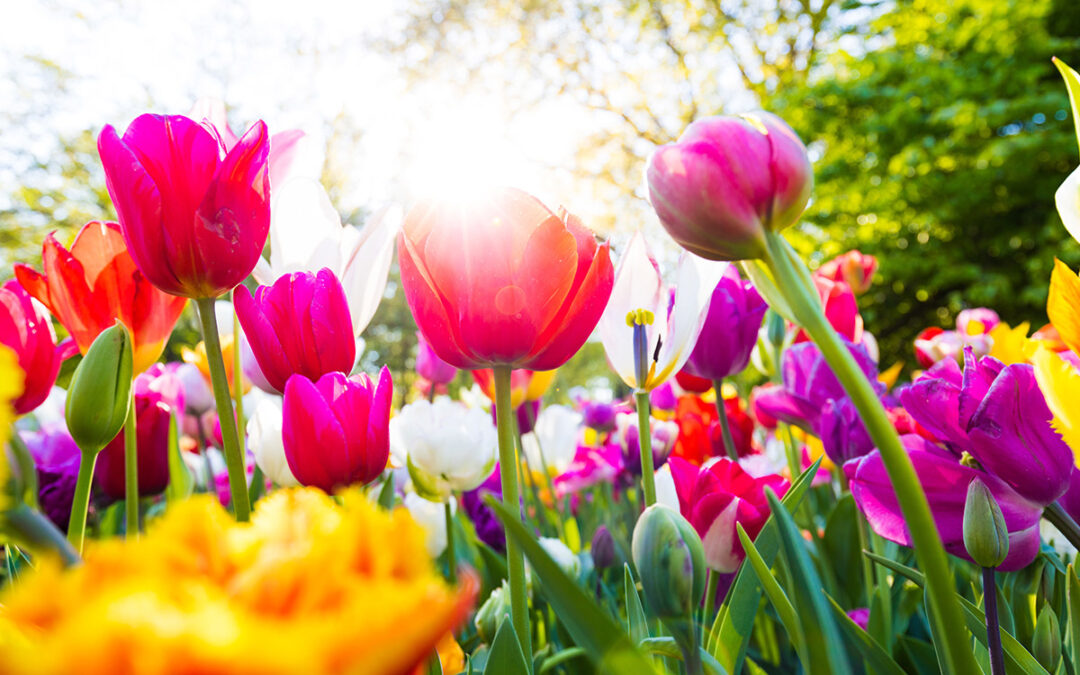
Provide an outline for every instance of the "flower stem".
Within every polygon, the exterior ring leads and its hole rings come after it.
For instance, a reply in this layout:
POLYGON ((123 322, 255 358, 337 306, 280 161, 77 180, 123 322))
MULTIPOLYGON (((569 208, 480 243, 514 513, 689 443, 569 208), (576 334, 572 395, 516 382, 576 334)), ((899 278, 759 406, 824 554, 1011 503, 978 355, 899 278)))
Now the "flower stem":
POLYGON ((992 675, 1005 675, 1005 671, 996 597, 997 593, 994 568, 982 567, 982 573, 985 615, 987 630, 987 642, 992 675))
POLYGON ((90 451, 82 451, 68 527, 67 538, 78 555, 82 555, 90 491, 96 459, 101 448, 90 451))
POLYGON ((968 645, 969 639, 955 592, 947 558, 927 500, 912 464, 874 389, 824 315, 815 286, 808 270, 779 233, 766 232, 767 265, 781 294, 798 321, 817 345, 855 406, 882 458, 911 536, 912 546, 927 583, 929 609, 945 637, 943 671, 955 673, 977 672, 977 667, 968 645))
POLYGON ((656 494, 653 455, 651 445, 650 403, 648 391, 639 390, 634 393, 638 416, 638 430, 645 508, 656 503, 656 494))
POLYGON ((714 381, 713 385, 716 396, 716 405, 718 412, 724 446, 729 458, 734 461, 738 461, 738 453, 731 433, 729 421, 726 412, 726 407, 722 393, 723 379, 721 378, 714 381))
POLYGON ((5 514, 5 519, 9 528, 18 535, 18 542, 29 550, 34 551, 54 550, 58 553, 65 566, 69 566, 78 562, 80 558, 71 544, 59 531, 53 523, 40 512, 22 504, 5 514))
POLYGON ((126 537, 130 539, 137 539, 139 534, 139 500, 136 410, 134 388, 132 387, 128 415, 123 429, 124 443, 126 537))
POLYGON ((449 497, 444 503, 446 535, 447 542, 446 549, 448 568, 448 581, 452 584, 456 584, 456 558, 453 528, 453 515, 449 497))
MULTIPOLYGON (((518 461, 514 440, 511 400, 511 369, 507 366, 496 366, 494 370, 495 388, 495 399, 500 462, 500 474, 504 505, 520 522, 521 512, 517 475, 518 461)), ((527 663, 531 664, 532 656, 528 601, 525 586, 523 551, 509 535, 506 540, 508 576, 510 592, 511 620, 527 663)))
POLYGON ((1075 547, 1080 549, 1080 525, 1066 512, 1059 502, 1053 502, 1043 510, 1043 517, 1049 522, 1075 547))
POLYGON ((703 630, 707 630, 710 625, 715 603, 715 598, 717 591, 719 579, 719 574, 709 567, 707 574, 707 580, 704 601, 704 611, 702 617, 703 630))
MULTIPOLYGON (((232 396, 234 401, 238 429, 244 429, 246 424, 243 405, 243 382, 242 359, 240 324, 233 303, 233 371, 234 375, 232 396)), ((235 298, 235 288, 232 296, 235 298)))
POLYGON ((200 319, 224 446, 224 455, 228 473, 232 505, 237 521, 248 522, 250 515, 250 505, 247 487, 245 465, 238 434, 220 343, 213 298, 200 298, 195 301, 200 319))

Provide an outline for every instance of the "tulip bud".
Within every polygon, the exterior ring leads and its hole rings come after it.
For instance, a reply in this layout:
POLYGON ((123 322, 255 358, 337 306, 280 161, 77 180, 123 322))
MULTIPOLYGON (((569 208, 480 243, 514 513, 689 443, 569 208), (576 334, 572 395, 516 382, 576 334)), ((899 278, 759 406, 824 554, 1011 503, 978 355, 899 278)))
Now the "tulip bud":
POLYGON ((1036 623, 1032 646, 1032 653, 1038 662, 1051 673, 1056 672, 1062 656, 1062 650, 1059 621, 1054 611, 1048 606, 1044 606, 1038 615, 1036 623))
POLYGON ((632 540, 632 557, 639 573, 646 601, 654 614, 666 623, 688 619, 704 593, 706 569, 703 546, 700 538, 690 523, 677 512, 660 504, 654 504, 643 511, 635 527, 632 540))
POLYGON ((598 569, 602 570, 614 566, 618 561, 618 556, 613 537, 606 526, 600 525, 596 530, 592 539, 591 546, 591 554, 594 566, 598 569))
POLYGON ((75 370, 69 387, 65 413, 69 433, 83 452, 97 453, 120 432, 128 414, 130 404, 133 368, 133 351, 130 337, 126 328, 118 323, 105 330, 94 340, 83 359, 75 370))
POLYGON ((490 645, 493 641, 499 626, 510 610, 509 595, 505 581, 503 585, 494 589, 488 598, 479 609, 474 619, 474 624, 481 639, 485 643, 490 645))
POLYGON ((1006 559, 1009 548, 1008 531, 999 505, 986 485, 978 477, 969 482, 963 517, 963 537, 965 548, 975 563, 985 568, 996 568, 1006 559))

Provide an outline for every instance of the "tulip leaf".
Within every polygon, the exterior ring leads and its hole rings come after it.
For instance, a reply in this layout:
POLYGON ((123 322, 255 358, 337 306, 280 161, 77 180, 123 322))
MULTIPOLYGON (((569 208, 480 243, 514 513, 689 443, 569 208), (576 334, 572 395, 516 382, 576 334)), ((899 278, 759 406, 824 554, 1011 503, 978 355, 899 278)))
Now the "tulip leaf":
POLYGON ((1066 595, 1068 630, 1066 641, 1066 646, 1074 664, 1080 663, 1080 580, 1077 576, 1074 565, 1070 564, 1067 569, 1066 576, 1066 595))
MULTIPOLYGON (((593 600, 544 550, 513 514, 491 495, 486 495, 485 500, 503 525, 507 536, 516 542, 528 560, 535 576, 534 586, 540 589, 555 612, 563 626, 578 646, 582 647, 599 672, 614 675, 618 673, 656 673, 647 658, 638 651, 619 624, 598 606, 593 600)), ((510 673, 519 671, 503 670, 494 672, 510 673)))
POLYGON ((260 466, 256 463, 253 470, 251 481, 248 491, 249 497, 249 502, 253 507, 259 499, 265 494, 267 479, 260 466))
MULTIPOLYGON (((762 587, 753 571, 742 566, 712 627, 706 648, 728 672, 740 672, 743 660, 760 602, 762 587)), ((771 565, 780 548, 778 530, 774 517, 770 517, 755 540, 755 547, 767 565, 771 565)), ((796 509, 808 490, 821 462, 820 458, 795 480, 781 501, 787 508, 796 509)))
POLYGON ((773 606, 782 624, 792 640, 801 661, 808 663, 805 636, 795 608, 773 575, 768 565, 763 559, 741 525, 737 523, 736 527, 738 536, 746 554, 746 558, 761 584, 765 594, 773 606))
POLYGON ((443 671, 441 661, 437 652, 437 650, 428 660, 426 672, 426 675, 443 675, 443 671))
POLYGON ((771 309, 791 323, 796 323, 793 312, 783 295, 778 288, 768 267, 761 260, 748 260, 741 263, 742 269, 771 309))
POLYGON ((870 669, 880 675, 904 675, 904 671, 877 641, 855 623, 831 596, 826 596, 832 608, 838 624, 851 643, 865 660, 870 669))
POLYGON ((521 650, 520 644, 513 627, 512 621, 504 620, 500 625, 487 656, 486 664, 483 671, 485 675, 501 675, 507 673, 527 673, 529 669, 521 650))
POLYGON ((395 496, 393 474, 388 474, 380 490, 377 500, 379 506, 388 511, 392 511, 394 506, 395 496))
POLYGON ((194 477, 182 457, 178 441, 177 424, 175 416, 170 416, 168 439, 168 457, 169 483, 166 490, 166 498, 168 502, 180 501, 190 497, 194 489, 194 477))
MULTIPOLYGON (((647 638, 639 643, 639 648, 647 653, 663 657, 676 659, 680 661, 684 660, 684 655, 674 638, 667 636, 655 638, 647 638)), ((728 675, 721 665, 709 654, 705 650, 700 649, 701 657, 706 675, 728 675)))
POLYGON ((1080 143, 1080 75, 1068 65, 1061 60, 1055 57, 1053 61, 1065 81, 1070 101, 1073 114, 1074 125, 1079 145, 1080 143))
POLYGON ((585 656, 585 651, 579 647, 570 647, 547 657, 536 671, 538 675, 543 675, 551 671, 561 664, 574 659, 585 656))
POLYGON ((795 602, 803 619, 803 628, 807 655, 810 661, 805 664, 811 672, 835 673, 852 671, 838 629, 821 590, 822 582, 806 549, 806 545, 791 515, 773 492, 767 488, 766 493, 773 517, 777 519, 783 555, 791 574, 795 602))
POLYGON ((627 616, 629 637, 636 644, 649 637, 649 633, 646 616, 631 572, 628 564, 624 562, 624 585, 625 605, 627 616))

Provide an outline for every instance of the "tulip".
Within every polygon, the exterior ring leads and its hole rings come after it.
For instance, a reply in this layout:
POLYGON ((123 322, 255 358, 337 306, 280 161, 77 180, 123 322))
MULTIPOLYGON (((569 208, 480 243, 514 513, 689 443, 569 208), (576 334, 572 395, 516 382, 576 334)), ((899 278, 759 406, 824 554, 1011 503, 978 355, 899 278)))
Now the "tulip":
POLYGON ((577 218, 562 211, 558 216, 525 192, 507 188, 496 191, 467 208, 429 200, 410 210, 399 238, 399 261, 406 298, 421 330, 438 356, 455 367, 469 369, 497 366, 551 371, 577 352, 595 327, 610 294, 613 276, 607 245, 599 245, 577 218))
POLYGON ((613 483, 615 478, 623 468, 622 450, 618 444, 613 443, 598 448, 579 444, 574 458, 565 471, 556 476, 553 483, 556 498, 561 499, 569 494, 575 494, 602 483, 613 483))
MULTIPOLYGON (((964 544, 963 519, 969 484, 977 478, 984 483, 1000 508, 1008 535, 1008 555, 999 567, 1004 572, 1023 568, 1035 558, 1040 548, 1039 525, 1043 507, 1025 498, 996 476, 961 463, 956 455, 919 436, 904 435, 902 441, 929 502, 935 525, 947 552, 971 561, 964 544)), ((875 451, 845 464, 844 469, 857 505, 877 534, 891 541, 911 547, 911 535, 890 482, 879 452, 875 451)))
POLYGON ((815 275, 836 282, 845 282, 857 296, 869 291, 878 263, 876 256, 864 254, 857 250, 851 250, 824 263, 816 270, 815 275))
POLYGON ((316 383, 302 375, 295 375, 289 379, 284 392, 282 432, 286 458, 290 469, 300 484, 318 487, 329 493, 338 487, 356 483, 366 484, 378 477, 386 466, 389 453, 388 427, 392 393, 392 382, 389 370, 383 367, 376 386, 365 373, 350 379, 340 372, 324 374, 316 383))
POLYGON ((692 352, 686 363, 685 372, 714 381, 740 373, 748 364, 767 306, 752 284, 742 280, 736 267, 730 265, 712 293, 705 321, 692 352))
POLYGON ((957 331, 964 335, 978 335, 989 334, 1000 322, 999 315, 994 310, 987 308, 973 308, 960 311, 957 316, 957 331))
POLYGON ((673 386, 672 382, 668 381, 649 392, 649 402, 652 411, 659 411, 658 414, 662 415, 674 411, 677 405, 677 395, 673 386))
POLYGON ((118 324, 104 331, 97 337, 85 356, 76 368, 69 386, 64 418, 70 433, 84 455, 95 455, 119 433, 128 415, 132 383, 132 352, 129 334, 122 325, 118 324))
POLYGON ((809 201, 813 182, 812 169, 804 144, 781 118, 766 112, 758 112, 737 117, 715 116, 692 123, 675 143, 660 147, 649 160, 646 172, 650 200, 663 226, 680 245, 699 256, 712 260, 740 260, 764 257, 765 249, 765 230, 777 232, 797 222, 809 201))
POLYGON ((531 471, 538 471, 546 469, 549 474, 557 474, 566 470, 574 458, 581 433, 582 418, 581 414, 566 406, 552 405, 544 408, 538 417, 533 431, 522 436, 522 449, 531 471))
POLYGON ((491 474, 496 463, 497 441, 496 429, 488 415, 482 411, 441 396, 433 403, 426 400, 420 400, 405 406, 390 422, 390 450, 400 463, 407 466, 418 494, 434 501, 445 501, 452 492, 473 490, 482 484, 491 474))
POLYGON ((590 553, 593 560, 594 567, 599 570, 603 570, 614 566, 619 560, 619 555, 617 551, 614 539, 609 530, 605 525, 602 524, 597 527, 592 538, 590 548, 590 553))
POLYGON ((841 465, 848 460, 863 456, 873 450, 875 446, 864 424, 850 399, 845 397, 840 399, 829 399, 822 408, 815 430, 821 440, 825 454, 835 465, 841 465))
POLYGON ((455 367, 440 359, 420 332, 417 330, 418 347, 415 368, 418 375, 434 385, 439 384, 449 384, 456 376, 458 371, 455 367))
POLYGON ((477 488, 463 493, 461 501, 466 514, 472 522, 477 535, 478 539, 499 553, 504 553, 506 549, 505 533, 493 510, 483 501, 483 497, 489 493, 501 501, 502 495, 500 475, 497 465, 495 469, 487 479, 477 488))
POLYGON ((64 248, 51 233, 46 238, 42 251, 43 274, 24 264, 15 265, 15 274, 22 286, 53 313, 69 332, 84 355, 95 338, 118 319, 132 332, 135 372, 143 372, 161 355, 164 345, 186 304, 186 300, 160 291, 150 283, 136 267, 117 223, 93 221, 82 227, 69 250, 64 248))
MULTIPOLYGON (((714 384, 712 380, 690 374, 687 369, 689 365, 689 361, 675 376, 675 381, 679 388, 685 392, 692 393, 701 394, 706 392, 713 388, 714 384)), ((700 345, 702 341, 699 335, 698 345, 700 345)))
POLYGON ((73 502, 80 457, 80 450, 63 425, 49 426, 35 432, 19 431, 20 437, 32 456, 36 468, 38 488, 38 502, 42 510, 60 531, 66 531, 73 502))
POLYGON ((265 123, 257 122, 222 159, 219 141, 207 129, 187 117, 150 115, 137 116, 121 138, 110 124, 103 129, 97 145, 104 166, 108 190, 118 213, 123 235, 135 264, 146 279, 166 293, 192 298, 213 298, 223 295, 244 280, 253 270, 267 239, 270 213, 267 162, 269 147, 265 123))
POLYGON ((509 600, 509 590, 504 581, 501 586, 495 587, 488 598, 477 611, 474 622, 478 635, 483 642, 488 645, 492 644, 498 629, 504 617, 510 611, 509 600))
POLYGON ((944 361, 922 375, 901 393, 901 401, 914 420, 938 439, 957 457, 967 452, 988 472, 1003 480, 1017 492, 1033 502, 1046 505, 1061 497, 1067 488, 1074 455, 1051 425, 1052 414, 1039 388, 1033 366, 1026 364, 1005 365, 989 356, 977 359, 969 348, 965 353, 965 366, 963 374, 953 361, 944 361))
MULTIPOLYGON (((815 275, 814 279, 822 304, 825 316, 831 326, 843 337, 847 340, 854 343, 861 343, 864 336, 862 318, 858 311, 858 307, 855 295, 847 283, 841 281, 837 282, 815 275)), ((811 340, 805 331, 800 330, 795 340, 796 343, 811 340)))
MULTIPOLYGON (((445 521, 444 504, 432 502, 415 493, 410 492, 405 495, 403 503, 413 520, 423 528, 428 554, 433 558, 440 556, 447 548, 448 542, 445 521)), ((452 514, 456 511, 456 501, 451 495, 448 502, 452 514)))
POLYGON ((733 447, 729 450, 724 439, 718 411, 715 406, 696 396, 685 396, 680 398, 675 417, 678 431, 671 450, 673 455, 698 465, 712 457, 721 455, 742 457, 753 453, 752 438, 754 427, 753 420, 744 411, 738 398, 724 399, 723 404, 729 427, 733 447))
POLYGON ((735 572, 746 555, 736 532, 736 523, 741 524, 749 537, 754 540, 771 514, 764 490, 769 487, 781 498, 789 486, 787 480, 776 474, 755 478, 745 471, 737 464, 724 456, 700 468, 675 456, 669 460, 682 514, 693 526, 702 539, 707 564, 712 570, 722 573, 735 572))
POLYGON ((247 433, 248 447, 254 456, 255 461, 265 476, 275 484, 282 487, 294 486, 299 484, 289 467, 285 452, 282 434, 283 416, 281 402, 277 398, 268 397, 260 400, 247 424, 247 433))
POLYGON ((632 238, 619 263, 611 298, 599 323, 598 329, 610 366, 630 388, 646 392, 655 389, 680 370, 690 357, 703 326, 713 291, 728 266, 704 261, 687 254, 680 256, 673 301, 671 292, 664 284, 656 264, 649 252, 643 236, 638 231, 632 238))
POLYGON ((583 425, 600 433, 606 433, 614 430, 616 422, 616 416, 619 411, 619 406, 611 402, 599 400, 590 400, 582 398, 576 401, 583 417, 583 425))
MULTIPOLYGON (((145 389, 141 392, 137 390, 134 397, 136 423, 137 483, 139 498, 161 494, 169 484, 169 439, 170 421, 174 410, 165 400, 161 393, 145 389)), ((96 483, 108 497, 117 500, 125 498, 125 476, 124 435, 120 434, 107 445, 98 456, 94 474, 96 483)), ((137 382, 146 375, 137 378, 137 382)))
POLYGON ((0 343, 11 349, 17 357, 19 368, 26 374, 22 390, 11 404, 17 414, 24 414, 33 410, 47 398, 59 372, 60 366, 65 354, 65 348, 57 346, 56 337, 47 313, 16 280, 9 280, 0 287, 0 343))
MULTIPOLYGON (((384 293, 393 256, 395 238, 400 230, 400 209, 385 208, 376 213, 362 230, 351 225, 343 226, 322 185, 314 179, 299 178, 288 181, 279 189, 271 176, 275 189, 271 211, 269 260, 260 258, 252 274, 260 284, 271 285, 285 275, 301 271, 314 272, 323 268, 329 268, 341 282, 351 315, 353 335, 359 336, 371 321, 384 293)), ((274 148, 271 143, 271 174, 274 148)))
MULTIPOLYGON (((1074 239, 1080 241, 1080 166, 1068 176, 1055 193, 1055 201, 1059 215, 1066 229, 1074 239)), ((1074 70, 1062 61, 1054 57, 1053 61, 1066 82, 1076 128, 1078 142, 1080 142, 1080 75, 1074 70)))
POLYGON ((350 372, 355 362, 355 346, 347 304, 341 284, 330 270, 324 268, 317 273, 299 272, 282 277, 271 286, 261 286, 253 296, 245 287, 238 288, 235 297, 237 315, 263 375, 276 391, 282 392, 290 375, 299 374, 313 381, 332 371, 350 372))
POLYGON ((928 328, 921 332, 915 341, 915 349, 917 360, 922 367, 928 368, 945 359, 960 360, 965 349, 970 347, 977 357, 986 356, 991 350, 994 344, 990 334, 1000 322, 998 315, 992 310, 985 308, 963 310, 957 315, 957 329, 947 331, 937 327, 928 328))
POLYGON ((968 485, 962 524, 962 534, 966 552, 977 565, 984 568, 997 568, 1008 555, 1008 532, 1001 510, 990 491, 979 478, 975 478, 968 485))
MULTIPOLYGON (((635 413, 620 413, 616 415, 615 430, 613 441, 619 445, 622 453, 622 470, 627 476, 636 477, 642 475, 639 420, 635 413)), ((649 445, 653 460, 653 467, 658 468, 665 462, 677 442, 677 436, 679 432, 679 425, 676 421, 662 420, 649 416, 650 432, 649 445)))

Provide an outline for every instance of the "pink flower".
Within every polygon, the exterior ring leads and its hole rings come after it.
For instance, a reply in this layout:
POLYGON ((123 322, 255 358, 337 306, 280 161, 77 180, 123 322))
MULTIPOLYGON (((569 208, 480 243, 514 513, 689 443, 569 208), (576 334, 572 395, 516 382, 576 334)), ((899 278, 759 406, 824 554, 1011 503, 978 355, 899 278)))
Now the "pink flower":
POLYGON ((140 272, 156 287, 170 294, 194 298, 219 297, 243 281, 251 272, 259 258, 268 234, 270 217, 268 167, 269 140, 264 122, 256 122, 224 157, 219 140, 204 127, 186 117, 143 114, 134 120, 121 138, 111 125, 106 125, 98 139, 98 148, 105 171, 108 191, 116 207, 125 242, 140 272))
POLYGON ((585 445, 579 445, 572 461, 565 471, 553 480, 556 498, 562 499, 565 495, 582 491, 603 482, 612 483, 617 475, 622 469, 622 449, 616 442, 598 448, 585 445))
POLYGON ((845 282, 855 294, 860 295, 868 291, 878 264, 877 260, 873 255, 863 254, 857 250, 851 250, 824 263, 816 270, 815 275, 836 282, 845 282))
POLYGON ((716 572, 727 573, 736 571, 746 555, 737 535, 736 523, 740 523, 751 539, 755 539, 769 518, 770 512, 764 488, 769 487, 781 498, 790 486, 787 480, 776 474, 756 478, 728 458, 720 458, 701 467, 673 456, 668 462, 678 495, 680 511, 702 538, 707 564, 716 572))
MULTIPOLYGON (((835 330, 852 343, 862 343, 863 331, 863 320, 859 312, 855 296, 848 284, 843 281, 834 281, 816 274, 814 278, 826 317, 835 330)), ((794 342, 804 342, 809 341, 809 337, 804 331, 800 330, 794 342)))
POLYGON ((278 392, 284 391, 286 383, 293 374, 300 374, 313 381, 332 371, 350 372, 355 362, 355 346, 349 309, 341 284, 331 271, 325 268, 316 273, 298 272, 281 277, 271 286, 259 286, 254 296, 244 287, 238 288, 234 298, 238 318, 260 369, 267 382, 278 392))
MULTIPOLYGON (((168 447, 170 420, 174 410, 170 405, 169 393, 164 389, 173 387, 171 382, 156 383, 156 380, 176 380, 175 376, 167 374, 158 378, 145 374, 137 378, 134 404, 136 409, 136 446, 139 496, 144 497, 159 494, 165 490, 169 482, 168 447)), ((125 479, 124 432, 115 437, 98 456, 94 478, 105 494, 114 499, 125 499, 125 479)))
POLYGON ((43 306, 36 303, 22 286, 15 280, 10 280, 0 287, 0 342, 14 351, 25 376, 23 393, 12 403, 16 413, 23 414, 32 411, 46 399, 57 377, 61 363, 65 355, 63 347, 58 347, 50 319, 43 306))
POLYGON ((415 364, 415 368, 418 375, 433 384, 446 384, 450 382, 456 377, 458 369, 439 358, 423 336, 421 332, 417 331, 418 351, 415 364))
POLYGON ((300 373, 288 379, 284 392, 282 433, 286 458, 293 474, 300 484, 318 487, 326 492, 355 483, 366 484, 378 476, 386 466, 389 454, 389 438, 388 429, 393 385, 389 370, 383 367, 377 386, 365 373, 351 379, 339 372, 325 374, 315 383, 300 373))

